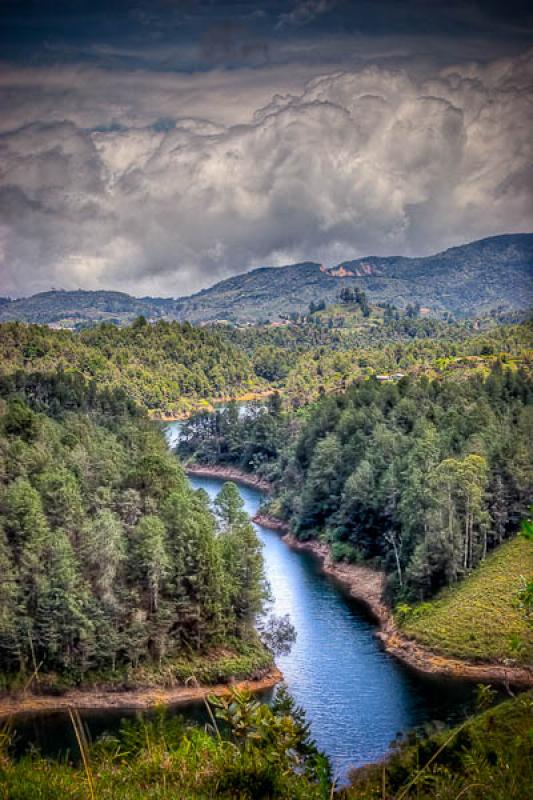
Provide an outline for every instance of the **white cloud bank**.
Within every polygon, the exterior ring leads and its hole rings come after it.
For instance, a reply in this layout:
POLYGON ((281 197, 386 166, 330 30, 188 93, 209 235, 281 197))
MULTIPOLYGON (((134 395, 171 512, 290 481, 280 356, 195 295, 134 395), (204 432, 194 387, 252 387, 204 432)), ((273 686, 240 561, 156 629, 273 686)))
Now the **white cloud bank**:
POLYGON ((275 77, 284 94, 272 96, 272 71, 242 71, 236 83, 221 72, 189 77, 149 73, 114 74, 73 68, 5 71, 0 81, 0 93, 7 104, 0 136, 0 240, 1 292, 17 296, 55 287, 113 288, 138 293, 181 295, 254 265, 309 259, 330 263, 367 254, 422 254, 487 235, 531 229, 533 184, 533 52, 481 65, 463 65, 419 77, 375 66, 318 77, 301 87, 306 73, 296 71, 289 80, 279 70, 275 77), (176 120, 175 128, 153 124, 161 118, 176 120))

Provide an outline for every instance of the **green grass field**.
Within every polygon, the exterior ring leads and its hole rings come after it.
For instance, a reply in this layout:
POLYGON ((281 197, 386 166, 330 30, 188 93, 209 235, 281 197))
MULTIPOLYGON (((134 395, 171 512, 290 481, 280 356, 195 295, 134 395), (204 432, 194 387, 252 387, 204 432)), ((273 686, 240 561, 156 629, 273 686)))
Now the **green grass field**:
POLYGON ((507 659, 523 664, 533 662, 533 620, 528 620, 524 610, 520 605, 519 595, 524 578, 533 576, 533 544, 520 536, 501 546, 470 576, 461 583, 442 592, 434 601, 420 605, 404 616, 400 623, 401 628, 407 635, 444 654, 468 659, 490 661, 503 661, 507 659))

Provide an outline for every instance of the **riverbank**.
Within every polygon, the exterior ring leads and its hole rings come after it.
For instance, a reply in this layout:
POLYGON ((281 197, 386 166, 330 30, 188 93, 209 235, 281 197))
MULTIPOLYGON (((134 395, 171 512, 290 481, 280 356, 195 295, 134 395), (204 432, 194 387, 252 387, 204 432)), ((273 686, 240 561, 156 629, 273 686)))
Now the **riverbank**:
POLYGON ((200 477, 215 478, 225 481, 231 481, 245 485, 266 493, 270 492, 272 488, 271 484, 267 481, 257 476, 252 473, 248 473, 236 467, 211 465, 192 464, 185 464, 184 467, 186 474, 200 477))
MULTIPOLYGON (((290 529, 287 523, 271 515, 259 513, 252 519, 255 523, 281 533, 286 544, 293 549, 310 553, 320 561, 323 572, 337 582, 350 597, 364 606, 379 626, 376 636, 388 653, 419 673, 478 682, 514 686, 518 688, 529 688, 533 686, 533 668, 495 662, 472 661, 441 654, 435 649, 430 648, 405 635, 397 626, 391 609, 384 599, 386 583, 385 574, 365 566, 334 561, 327 543, 315 541, 301 542, 290 534, 290 529)), ((234 467, 187 465, 186 470, 188 474, 218 478, 244 484, 268 493, 272 491, 272 486, 269 482, 234 467)))
POLYGON ((246 392, 237 396, 222 396, 214 398, 210 401, 203 400, 199 401, 186 411, 176 414, 154 411, 149 413, 150 419, 155 422, 167 422, 184 421, 193 415, 202 412, 211 413, 216 411, 216 407, 222 404, 231 402, 244 403, 264 399, 273 395, 275 391, 274 389, 266 389, 266 390, 254 392, 246 392))
MULTIPOLYGON (((411 668, 421 673, 482 683, 499 684, 521 688, 529 688, 533 686, 533 669, 525 666, 508 665, 494 662, 474 662, 443 655, 405 636, 396 624, 391 609, 383 599, 385 584, 385 574, 360 565, 334 562, 327 544, 315 541, 301 542, 289 533, 286 525, 284 540, 292 549, 312 553, 320 561, 323 572, 341 585, 348 595, 366 607, 379 626, 376 635, 387 652, 411 668)), ((261 524, 267 525, 269 517, 263 515, 261 524)))
POLYGON ((66 710, 73 708, 80 710, 145 710, 159 705, 178 706, 201 700, 210 695, 227 696, 233 689, 246 690, 254 693, 274 687, 283 680, 282 673, 274 666, 265 670, 263 674, 254 679, 232 681, 210 685, 197 685, 191 680, 190 684, 166 689, 161 687, 140 688, 129 691, 114 691, 103 689, 71 690, 60 696, 54 695, 44 695, 28 692, 21 695, 7 695, 0 698, 0 719, 23 714, 33 714, 66 710))
POLYGON ((234 686, 257 691, 274 686, 282 677, 273 660, 272 654, 258 640, 249 643, 230 642, 201 653, 183 653, 160 665, 142 664, 136 667, 122 668, 109 675, 89 674, 81 686, 69 685, 62 676, 51 673, 39 674, 32 682, 25 685, 8 684, 0 694, 0 718, 14 714, 58 710, 72 706, 85 709, 143 709, 157 704, 180 705, 201 699, 209 694, 225 694, 234 686))
POLYGON ((315 541, 301 542, 291 535, 287 523, 267 514, 259 514, 254 517, 254 522, 268 528, 282 533, 284 542, 294 550, 311 553, 320 563, 322 571, 337 582, 348 595, 365 607, 379 627, 376 635, 387 652, 411 668, 420 673, 484 683, 494 683, 522 688, 533 687, 533 668, 493 662, 475 662, 443 655, 407 636, 398 628, 389 605, 384 600, 386 581, 385 574, 365 566, 334 561, 327 544, 315 541))

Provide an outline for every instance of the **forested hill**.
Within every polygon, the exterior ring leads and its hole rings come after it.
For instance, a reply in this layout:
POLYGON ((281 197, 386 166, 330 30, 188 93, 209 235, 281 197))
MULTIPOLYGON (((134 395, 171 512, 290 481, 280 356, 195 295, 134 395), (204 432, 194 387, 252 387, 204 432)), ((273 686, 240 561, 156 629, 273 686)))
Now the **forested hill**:
POLYGON ((515 533, 532 500, 533 477, 528 446, 533 436, 533 385, 527 370, 516 370, 497 364, 484 380, 479 374, 463 381, 404 378, 396 384, 370 380, 355 382, 346 392, 323 397, 303 413, 282 412, 279 402, 244 420, 231 407, 220 413, 211 428, 205 418, 190 419, 180 445, 183 455, 193 453, 196 461, 234 464, 257 472, 274 483, 275 497, 271 510, 288 520, 294 533, 302 541, 319 538, 330 543, 335 558, 371 563, 389 572, 391 589, 397 597, 422 599, 462 577, 481 562, 490 550, 515 533))
POLYGON ((74 327, 80 325, 106 321, 116 324, 124 324, 132 322, 141 315, 149 319, 158 319, 170 312, 174 305, 174 301, 160 298, 137 298, 122 292, 77 290, 69 291, 52 289, 32 296, 11 301, 6 298, 0 298, 0 321, 18 321, 42 324, 62 323, 66 327, 74 327))
POLYGON ((64 330, 56 331, 43 326, 6 323, 0 325, 0 383, 17 385, 21 373, 78 372, 100 389, 121 387, 133 400, 149 410, 174 414, 185 412, 214 397, 238 395, 253 388, 257 382, 250 359, 236 346, 224 340, 216 331, 173 322, 160 321, 150 326, 141 316, 133 325, 124 328, 103 324, 78 333, 64 330))
POLYGON ((176 459, 168 451, 162 433, 135 408, 122 390, 98 391, 78 374, 57 373, 46 376, 30 376, 13 391, 3 385, 0 390, 0 576, 0 690, 9 686, 28 686, 31 673, 38 668, 41 685, 77 685, 91 675, 110 681, 135 678, 131 670, 144 669, 167 686, 193 675, 194 668, 188 663, 182 676, 183 662, 223 643, 227 656, 237 653, 270 661, 253 630, 256 615, 262 608, 264 585, 260 546, 247 516, 241 511, 236 487, 228 483, 217 499, 217 518, 211 512, 207 495, 193 491, 176 459))
POLYGON ((401 308, 414 302, 436 314, 450 312, 456 315, 473 316, 493 310, 527 309, 533 304, 533 233, 493 237, 450 249, 436 255, 420 258, 388 257, 370 257, 346 262, 327 270, 319 264, 309 262, 277 268, 262 268, 231 278, 180 302, 176 311, 181 318, 196 321, 211 319, 224 319, 253 322, 262 319, 276 320, 281 315, 304 311, 312 301, 334 302, 343 288, 356 286, 365 291, 371 301, 391 303, 401 308))
POLYGON ((150 319, 174 319, 201 322, 217 320, 254 323, 264 320, 278 320, 280 316, 306 311, 311 302, 335 302, 343 288, 356 286, 365 291, 372 303, 391 303, 400 308, 416 302, 431 314, 440 315, 446 312, 459 316, 473 316, 496 310, 528 310, 533 304, 533 234, 514 234, 492 237, 450 249, 432 256, 416 258, 371 256, 344 262, 333 268, 310 262, 279 267, 264 267, 237 275, 189 297, 170 299, 146 297, 138 299, 119 292, 51 291, 8 302, 0 301, 0 321, 15 320, 43 323, 60 323, 71 326, 105 320, 121 324, 132 322, 140 313, 150 319))

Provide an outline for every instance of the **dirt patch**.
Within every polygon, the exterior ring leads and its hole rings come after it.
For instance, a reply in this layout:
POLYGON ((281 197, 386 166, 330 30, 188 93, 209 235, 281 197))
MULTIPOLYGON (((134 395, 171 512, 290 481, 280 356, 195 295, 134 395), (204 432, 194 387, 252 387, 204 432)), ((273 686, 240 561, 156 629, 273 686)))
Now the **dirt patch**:
POLYGON ((252 519, 253 522, 266 528, 286 534, 289 532, 289 527, 287 523, 273 516, 262 513, 257 513, 252 519))

